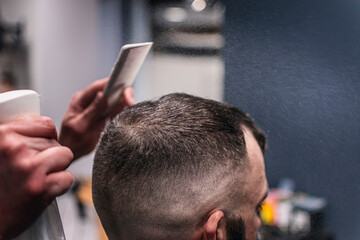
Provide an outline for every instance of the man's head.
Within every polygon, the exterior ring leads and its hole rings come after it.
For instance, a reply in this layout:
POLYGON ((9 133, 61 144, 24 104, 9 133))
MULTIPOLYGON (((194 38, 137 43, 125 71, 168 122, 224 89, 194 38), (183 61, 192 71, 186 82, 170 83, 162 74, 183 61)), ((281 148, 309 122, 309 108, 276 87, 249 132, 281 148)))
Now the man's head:
POLYGON ((264 134, 245 113, 233 106, 184 94, 169 94, 157 100, 143 102, 128 108, 118 115, 108 126, 104 132, 95 156, 93 171, 93 198, 95 206, 109 239, 241 239, 252 240, 256 238, 256 231, 260 223, 257 213, 257 209, 267 191, 263 155, 266 140, 264 134))

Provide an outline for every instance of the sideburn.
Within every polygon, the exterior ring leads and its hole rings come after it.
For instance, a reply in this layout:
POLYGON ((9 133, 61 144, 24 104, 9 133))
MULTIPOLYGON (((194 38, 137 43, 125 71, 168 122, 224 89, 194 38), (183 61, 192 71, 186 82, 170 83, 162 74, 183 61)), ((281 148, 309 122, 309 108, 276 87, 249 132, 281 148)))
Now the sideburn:
POLYGON ((227 239, 230 240, 246 240, 246 231, 244 222, 242 218, 241 217, 239 218, 226 218, 226 229, 227 239))

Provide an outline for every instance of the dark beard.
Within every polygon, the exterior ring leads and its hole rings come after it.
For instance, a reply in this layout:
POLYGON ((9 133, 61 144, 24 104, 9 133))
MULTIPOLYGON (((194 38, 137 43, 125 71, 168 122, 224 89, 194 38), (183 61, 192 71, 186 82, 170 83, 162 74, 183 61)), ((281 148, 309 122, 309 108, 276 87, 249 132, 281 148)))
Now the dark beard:
POLYGON ((227 236, 228 240, 246 240, 245 233, 245 227, 243 219, 240 216, 240 218, 233 219, 235 218, 230 218, 226 219, 226 228, 227 236))

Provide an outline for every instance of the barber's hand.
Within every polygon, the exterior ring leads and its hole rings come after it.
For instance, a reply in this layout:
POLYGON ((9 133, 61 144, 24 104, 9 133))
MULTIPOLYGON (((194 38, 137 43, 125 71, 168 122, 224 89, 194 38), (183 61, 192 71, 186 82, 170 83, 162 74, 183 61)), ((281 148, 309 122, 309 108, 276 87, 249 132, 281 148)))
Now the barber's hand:
POLYGON ((98 80, 93 83, 83 90, 78 92, 73 95, 72 99, 63 119, 59 140, 59 143, 70 148, 74 154, 74 159, 76 159, 91 152, 95 147, 100 137, 100 135, 105 126, 107 119, 115 117, 118 113, 127 107, 133 105, 135 102, 133 89, 129 87, 124 90, 122 97, 119 103, 112 112, 106 115, 106 110, 108 105, 106 97, 104 95, 103 91, 108 80, 108 78, 98 80))
POLYGON ((72 153, 68 148, 60 146, 57 142, 57 134, 54 123, 49 118, 39 116, 29 115, 0 123, 0 240, 4 240, 17 236, 33 223, 42 212, 52 201, 55 197, 60 195, 67 191, 71 186, 73 179, 71 173, 65 170, 72 161, 73 157, 72 153))

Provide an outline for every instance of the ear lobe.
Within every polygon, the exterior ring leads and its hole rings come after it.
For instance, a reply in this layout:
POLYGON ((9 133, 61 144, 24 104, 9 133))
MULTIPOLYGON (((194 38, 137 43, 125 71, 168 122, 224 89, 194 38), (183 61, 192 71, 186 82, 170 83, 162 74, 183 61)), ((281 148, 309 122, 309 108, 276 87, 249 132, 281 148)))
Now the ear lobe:
POLYGON ((220 228, 220 220, 224 217, 224 213, 222 211, 218 210, 217 210, 211 214, 206 223, 203 235, 203 240, 219 240, 224 239, 223 229, 220 228))

